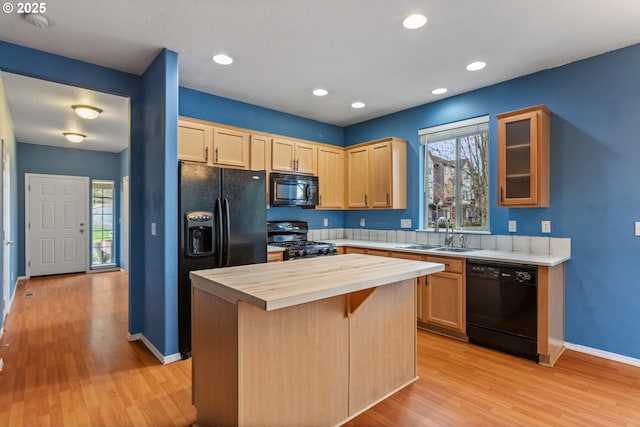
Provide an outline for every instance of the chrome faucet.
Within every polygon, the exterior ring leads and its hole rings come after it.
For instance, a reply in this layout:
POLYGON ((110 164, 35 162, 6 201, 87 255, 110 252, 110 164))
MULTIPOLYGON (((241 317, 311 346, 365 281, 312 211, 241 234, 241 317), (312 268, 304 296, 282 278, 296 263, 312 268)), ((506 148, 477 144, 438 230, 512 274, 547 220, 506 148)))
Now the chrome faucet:
POLYGON ((443 221, 446 227, 445 242, 445 246, 451 246, 453 241, 453 233, 450 237, 449 235, 449 231, 450 232, 448 220, 444 217, 439 217, 436 222, 435 227, 435 231, 438 232, 439 230, 440 222, 442 222, 443 221))

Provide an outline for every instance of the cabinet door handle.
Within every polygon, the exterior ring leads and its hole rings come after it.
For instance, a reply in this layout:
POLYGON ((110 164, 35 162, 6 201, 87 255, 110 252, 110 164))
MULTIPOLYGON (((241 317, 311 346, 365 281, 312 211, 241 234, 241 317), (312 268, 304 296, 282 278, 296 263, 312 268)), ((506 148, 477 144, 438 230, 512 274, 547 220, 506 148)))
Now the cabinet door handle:
POLYGON ((365 206, 368 206, 368 198, 366 193, 364 196, 365 206))
POLYGON ((299 159, 296 159, 295 162, 295 170, 298 171, 299 169, 299 159))
POLYGON ((390 205, 390 195, 388 192, 386 195, 387 205, 390 205))
POLYGON ((218 148, 215 148, 215 157, 214 162, 217 163, 218 161, 218 148))
POLYGON ((319 205, 322 205, 322 195, 319 195, 319 205))
POLYGON ((500 202, 503 202, 503 197, 504 193, 503 195, 504 192, 503 187, 500 187, 500 202))
POLYGON ((209 161, 208 160, 208 147, 205 147, 205 162, 209 161))

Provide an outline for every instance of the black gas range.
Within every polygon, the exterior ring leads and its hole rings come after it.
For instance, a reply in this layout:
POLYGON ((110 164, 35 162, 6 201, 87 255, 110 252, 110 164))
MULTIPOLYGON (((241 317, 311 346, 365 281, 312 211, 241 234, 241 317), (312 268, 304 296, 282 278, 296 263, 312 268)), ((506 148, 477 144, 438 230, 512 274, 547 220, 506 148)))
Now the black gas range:
POLYGON ((289 260, 319 256, 334 255, 336 252, 336 245, 331 243, 317 242, 307 240, 308 228, 308 223, 304 221, 267 221, 268 241, 269 245, 284 247, 284 260, 289 260))

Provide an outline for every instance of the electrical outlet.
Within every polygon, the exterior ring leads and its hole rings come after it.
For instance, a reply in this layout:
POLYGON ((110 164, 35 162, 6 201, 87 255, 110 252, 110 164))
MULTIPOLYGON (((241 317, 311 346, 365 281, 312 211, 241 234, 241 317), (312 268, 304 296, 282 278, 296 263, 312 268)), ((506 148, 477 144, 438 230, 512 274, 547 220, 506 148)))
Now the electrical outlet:
POLYGON ((640 222, 635 222, 635 236, 640 236, 640 222))
POLYGON ((517 230, 517 222, 514 220, 509 220, 508 223, 508 231, 511 232, 516 232, 517 230))
POLYGON ((323 223, 323 224, 326 228, 328 225, 328 218, 324 218, 323 223))
POLYGON ((360 219, 359 223, 360 227, 365 227, 365 218, 360 218, 360 219))
POLYGON ((541 221, 541 228, 542 233, 551 233, 551 222, 549 221, 541 221))
POLYGON ((411 219, 401 219, 400 222, 400 227, 403 228, 411 228, 411 219))

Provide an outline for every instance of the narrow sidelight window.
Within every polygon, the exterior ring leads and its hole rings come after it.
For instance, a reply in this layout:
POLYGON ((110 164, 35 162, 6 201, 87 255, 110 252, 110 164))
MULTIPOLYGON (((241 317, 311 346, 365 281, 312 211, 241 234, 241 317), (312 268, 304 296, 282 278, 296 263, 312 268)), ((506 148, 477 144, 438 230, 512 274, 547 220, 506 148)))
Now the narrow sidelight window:
POLYGON ((114 241, 114 191, 115 181, 92 180, 92 187, 91 222, 92 236, 91 240, 92 250, 92 260, 91 264, 92 268, 98 267, 113 267, 115 264, 114 241))

